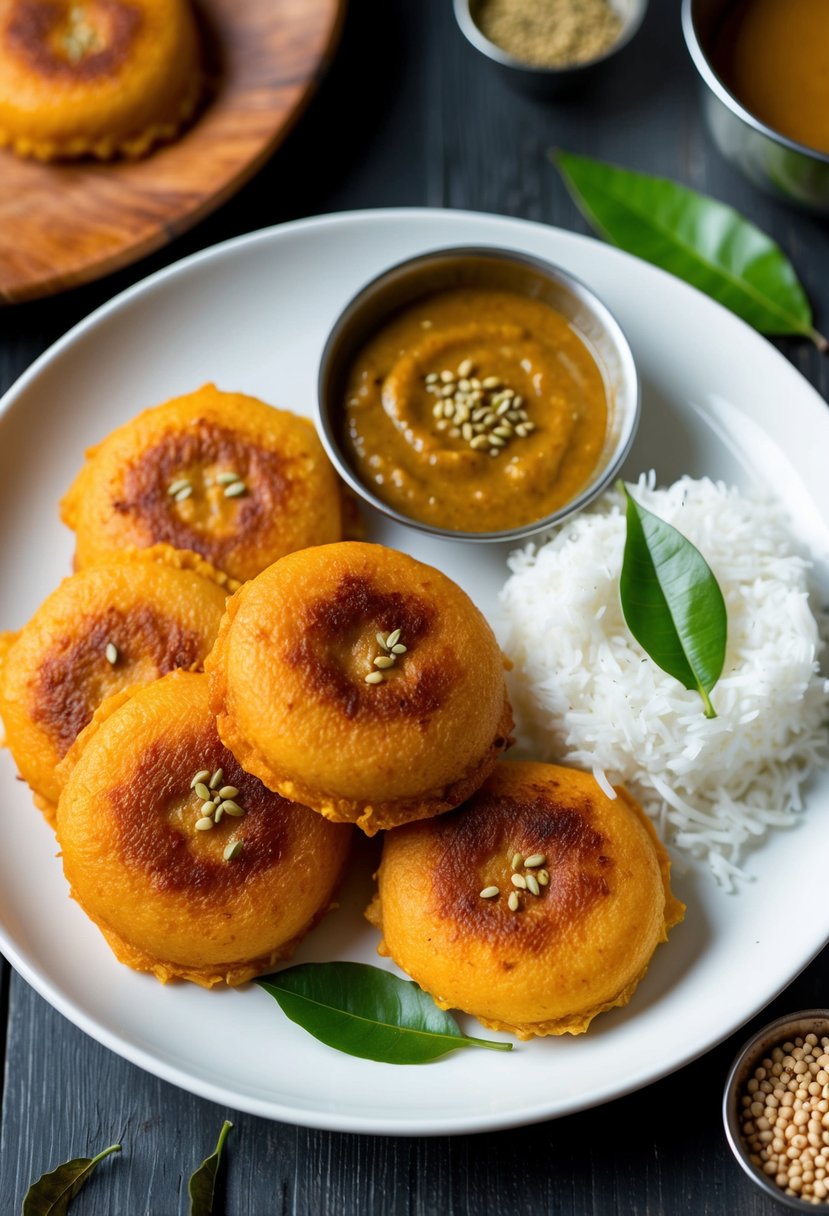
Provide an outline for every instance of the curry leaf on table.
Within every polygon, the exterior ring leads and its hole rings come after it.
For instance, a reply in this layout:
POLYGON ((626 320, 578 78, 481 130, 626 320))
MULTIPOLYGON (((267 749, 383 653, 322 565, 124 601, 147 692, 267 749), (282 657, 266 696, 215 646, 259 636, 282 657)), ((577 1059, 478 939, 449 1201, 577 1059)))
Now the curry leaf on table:
POLYGON ((574 201, 590 224, 610 242, 670 272, 711 296, 764 334, 796 334, 810 338, 823 352, 829 349, 828 340, 813 328, 810 304, 791 264, 774 241, 731 207, 670 180, 649 176, 579 155, 558 151, 552 156, 574 201))
POLYGON ((225 1140, 233 1125, 225 1119, 214 1152, 203 1161, 190 1177, 188 1187, 190 1206, 189 1210, 190 1216, 212 1216, 215 1190, 215 1184, 225 1140))
POLYGON ((689 689, 698 691, 703 701, 706 718, 716 716, 709 694, 719 678, 724 664, 727 635, 726 607, 719 584, 700 551, 675 528, 637 503, 623 485, 626 501, 627 530, 620 584, 620 597, 625 620, 633 636, 657 665, 689 689))
POLYGON ((256 982, 276 1000, 287 1017, 325 1044, 350 1055, 392 1064, 418 1064, 434 1060, 454 1050, 473 1046, 503 1051, 511 1050, 513 1044, 464 1036, 452 1016, 438 1007, 430 996, 412 982, 403 980, 379 968, 353 961, 300 965, 260 978, 256 982))
POLYGON ((31 1185, 23 1201, 22 1216, 66 1216, 71 1202, 85 1185, 98 1163, 111 1154, 121 1151, 121 1144, 116 1144, 108 1147, 92 1158, 78 1158, 63 1163, 50 1172, 43 1175, 31 1185))

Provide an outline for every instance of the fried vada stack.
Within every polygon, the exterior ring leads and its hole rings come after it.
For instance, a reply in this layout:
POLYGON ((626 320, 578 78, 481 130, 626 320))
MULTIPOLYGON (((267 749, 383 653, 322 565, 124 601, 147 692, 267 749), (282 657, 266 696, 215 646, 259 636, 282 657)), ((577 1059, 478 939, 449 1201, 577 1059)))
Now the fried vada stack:
POLYGON ((627 1004, 645 973, 655 949, 685 912, 670 890, 670 861, 647 817, 622 788, 611 801, 589 773, 544 764, 503 761, 464 807, 447 816, 401 827, 385 836, 376 897, 366 915, 384 934, 379 953, 389 956, 444 1008, 462 1009, 492 1029, 512 1032, 520 1038, 583 1032, 598 1013, 627 1004))
POLYGON ((189 0, 0 0, 0 147, 7 145, 20 155, 49 160, 91 156, 102 159, 143 156, 157 142, 173 138, 195 111, 202 89, 199 37, 189 0))
POLYGON ((102 708, 63 763, 73 765, 58 805, 57 834, 72 895, 100 929, 119 960, 164 982, 177 977, 208 987, 221 983, 238 985, 289 957, 300 939, 328 909, 347 857, 351 832, 298 805, 287 802, 245 771, 219 740, 208 699, 207 676, 178 671, 102 708))
POLYGON ((215 648, 207 662, 220 735, 246 769, 284 796, 314 808, 333 821, 354 822, 367 834, 453 809, 479 787, 510 740, 512 717, 505 686, 504 662, 489 625, 464 592, 442 573, 404 554, 375 544, 344 542, 287 555, 245 586, 230 600, 215 648))
POLYGON ((80 568, 110 557, 127 546, 142 548, 159 543, 198 554, 239 582, 250 579, 283 555, 305 547, 339 540, 342 534, 341 495, 338 481, 310 421, 242 394, 221 391, 207 384, 199 390, 145 411, 110 434, 95 448, 61 504, 62 520, 76 532, 76 566, 80 568))
POLYGON ((123 556, 120 560, 83 570, 63 580, 17 635, 6 635, 0 662, 0 711, 9 748, 22 776, 34 792, 36 802, 51 820, 62 785, 58 764, 104 698, 131 686, 147 683, 176 668, 200 668, 217 635, 228 590, 204 562, 179 554, 171 564, 167 550, 159 554, 155 549, 123 556))

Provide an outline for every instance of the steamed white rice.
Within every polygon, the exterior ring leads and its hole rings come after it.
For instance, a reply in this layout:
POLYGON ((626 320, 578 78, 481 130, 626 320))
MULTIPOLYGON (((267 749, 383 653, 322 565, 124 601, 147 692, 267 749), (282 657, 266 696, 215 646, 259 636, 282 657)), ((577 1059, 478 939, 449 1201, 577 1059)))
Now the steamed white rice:
POLYGON ((667 489, 655 489, 652 473, 633 491, 641 504, 675 526, 701 550, 722 587, 728 614, 728 644, 723 674, 711 694, 718 717, 705 719, 699 694, 687 690, 653 663, 630 634, 623 619, 618 590, 625 535, 622 497, 614 491, 561 527, 546 544, 531 544, 509 556, 510 576, 502 592, 505 622, 502 644, 515 666, 511 681, 520 730, 535 757, 591 769, 607 792, 613 783, 625 783, 655 820, 665 841, 706 860, 717 878, 728 887, 745 874, 740 865, 746 846, 773 828, 790 826, 803 807, 803 787, 817 766, 827 763, 827 682, 819 675, 820 635, 809 601, 808 562, 797 550, 781 506, 771 499, 743 494, 720 483, 685 477, 667 489))

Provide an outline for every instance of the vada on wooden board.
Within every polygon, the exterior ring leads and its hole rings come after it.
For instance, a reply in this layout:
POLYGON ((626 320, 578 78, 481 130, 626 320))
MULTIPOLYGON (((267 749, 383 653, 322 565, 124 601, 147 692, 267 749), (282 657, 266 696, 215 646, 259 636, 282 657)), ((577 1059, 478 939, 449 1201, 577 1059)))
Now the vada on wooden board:
POLYGON ((159 142, 173 138, 195 110, 203 88, 199 35, 189 0, 23 0, 0 0, 0 147, 7 145, 19 155, 47 160, 80 158, 140 157, 159 142))
POLYGON ((622 788, 609 800, 589 773, 550 765, 507 761, 499 763, 481 789, 460 809, 446 816, 401 827, 385 835, 377 894, 366 915, 384 934, 378 953, 388 955, 444 1008, 462 1009, 492 1029, 512 1032, 520 1038, 583 1032, 598 1013, 627 1004, 646 972, 654 950, 684 914, 684 907, 670 892, 668 856, 642 810, 622 788))

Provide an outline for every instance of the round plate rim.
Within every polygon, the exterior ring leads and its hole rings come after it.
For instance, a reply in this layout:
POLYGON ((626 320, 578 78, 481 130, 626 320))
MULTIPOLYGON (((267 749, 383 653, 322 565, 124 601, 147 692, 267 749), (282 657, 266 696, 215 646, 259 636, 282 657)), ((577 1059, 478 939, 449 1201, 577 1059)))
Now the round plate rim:
MULTIPOLYGON (((52 1007, 96 1041, 147 1072, 203 1098, 253 1115, 315 1129, 389 1136, 431 1136, 490 1132, 515 1128, 586 1110, 632 1093, 684 1067, 724 1041, 768 1004, 806 968, 827 942, 822 938, 784 981, 769 992, 762 1004, 726 1021, 715 1039, 706 1034, 704 1041, 688 1043, 680 1056, 644 1069, 621 1084, 612 1080, 583 1098, 569 1098, 554 1104, 540 1102, 518 1113, 479 1114, 473 1117, 401 1118, 390 1124, 387 1117, 304 1109, 234 1091, 184 1071, 103 1027, 34 967, 9 938, 0 921, 0 948, 13 967, 52 1007)), ((448 215, 469 224, 494 225, 505 232, 535 230, 581 245, 602 248, 603 255, 623 266, 637 265, 671 283, 671 288, 701 301, 717 315, 767 347, 770 358, 781 361, 820 410, 824 425, 829 424, 824 399, 802 374, 760 334, 722 306, 674 276, 593 238, 539 222, 481 212, 417 207, 350 210, 295 220, 241 235, 196 252, 140 280, 95 309, 43 352, 0 397, 0 423, 46 366, 105 319, 178 276, 209 262, 218 261, 256 244, 289 239, 292 234, 327 227, 347 227, 354 224, 410 221, 438 222, 448 215)))

